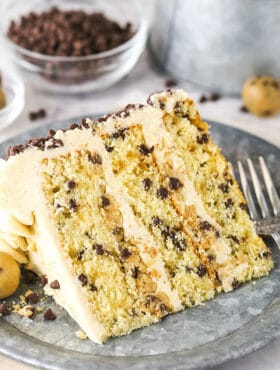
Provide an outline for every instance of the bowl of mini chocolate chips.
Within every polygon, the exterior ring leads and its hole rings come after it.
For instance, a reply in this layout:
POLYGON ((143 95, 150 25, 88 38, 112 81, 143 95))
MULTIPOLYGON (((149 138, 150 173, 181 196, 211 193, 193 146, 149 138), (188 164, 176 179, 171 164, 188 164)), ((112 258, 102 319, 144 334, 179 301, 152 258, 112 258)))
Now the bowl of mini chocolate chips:
POLYGON ((126 0, 83 0, 79 1, 67 0, 50 1, 46 0, 30 0, 26 1, 14 0, 4 0, 2 7, 3 20, 2 24, 4 37, 13 60, 25 78, 26 82, 46 91, 71 94, 104 89, 112 85, 129 73, 139 58, 145 46, 147 34, 147 22, 137 1, 126 0))

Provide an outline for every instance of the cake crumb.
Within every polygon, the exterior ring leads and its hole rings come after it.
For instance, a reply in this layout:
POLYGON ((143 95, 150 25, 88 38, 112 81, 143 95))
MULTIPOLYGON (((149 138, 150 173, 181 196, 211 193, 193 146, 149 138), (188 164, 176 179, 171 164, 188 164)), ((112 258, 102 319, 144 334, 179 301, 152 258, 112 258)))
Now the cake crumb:
POLYGON ((77 331, 75 332, 77 333, 75 333, 78 338, 82 340, 84 340, 88 339, 88 337, 83 331, 79 330, 77 331))
POLYGON ((19 315, 29 318, 31 318, 34 314, 35 310, 33 306, 29 305, 25 305, 27 306, 24 306, 16 311, 19 315))

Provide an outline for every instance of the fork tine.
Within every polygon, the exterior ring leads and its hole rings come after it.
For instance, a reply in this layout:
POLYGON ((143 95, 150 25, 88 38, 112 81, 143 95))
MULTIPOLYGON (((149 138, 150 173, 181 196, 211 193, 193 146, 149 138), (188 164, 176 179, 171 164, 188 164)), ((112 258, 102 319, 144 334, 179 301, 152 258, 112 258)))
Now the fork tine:
POLYGON ((238 168, 240 176, 241 184, 245 198, 246 198, 249 211, 250 215, 252 219, 257 219, 258 215, 258 213, 255 206, 249 186, 242 163, 239 160, 238 162, 238 168))
POLYGON ((264 218, 269 217, 269 211, 267 203, 263 193, 261 187, 259 180, 252 162, 250 158, 247 158, 247 161, 252 180, 257 199, 259 205, 261 210, 262 215, 264 218))
POLYGON ((269 197, 271 203, 273 208, 273 212, 275 216, 276 216, 280 215, 280 199, 278 195, 275 187, 266 164, 262 156, 260 156, 259 159, 262 172, 264 180, 269 197))

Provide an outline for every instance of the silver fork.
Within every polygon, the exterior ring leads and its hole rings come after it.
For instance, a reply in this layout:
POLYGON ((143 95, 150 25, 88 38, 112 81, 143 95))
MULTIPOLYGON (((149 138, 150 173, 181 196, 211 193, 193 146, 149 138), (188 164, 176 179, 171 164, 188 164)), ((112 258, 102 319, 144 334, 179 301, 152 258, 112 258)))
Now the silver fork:
POLYGON ((259 159, 261 171, 265 186, 272 207, 273 215, 269 210, 269 206, 262 190, 261 184, 255 168, 251 159, 247 158, 247 162, 250 174, 258 205, 261 212, 261 219, 254 202, 245 171, 241 161, 238 161, 238 168, 242 187, 245 198, 246 198, 249 211, 251 218, 255 221, 257 234, 269 235, 273 238, 279 249, 280 249, 280 199, 278 195, 267 166, 263 158, 260 155, 259 159))

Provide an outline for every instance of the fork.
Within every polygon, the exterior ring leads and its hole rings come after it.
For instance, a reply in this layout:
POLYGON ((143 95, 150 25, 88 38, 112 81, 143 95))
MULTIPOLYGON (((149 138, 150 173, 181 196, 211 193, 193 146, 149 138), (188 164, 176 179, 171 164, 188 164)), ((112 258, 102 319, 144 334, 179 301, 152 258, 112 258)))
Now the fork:
POLYGON ((264 235, 270 235, 273 239, 280 250, 280 199, 273 182, 267 166, 262 156, 260 156, 259 159, 260 166, 265 186, 272 208, 272 215, 269 209, 269 205, 266 199, 256 170, 251 159, 247 157, 247 162, 254 190, 259 208, 260 208, 261 218, 254 202, 253 197, 242 162, 240 161, 237 162, 243 192, 246 199, 249 212, 251 217, 255 222, 257 233, 264 235))

